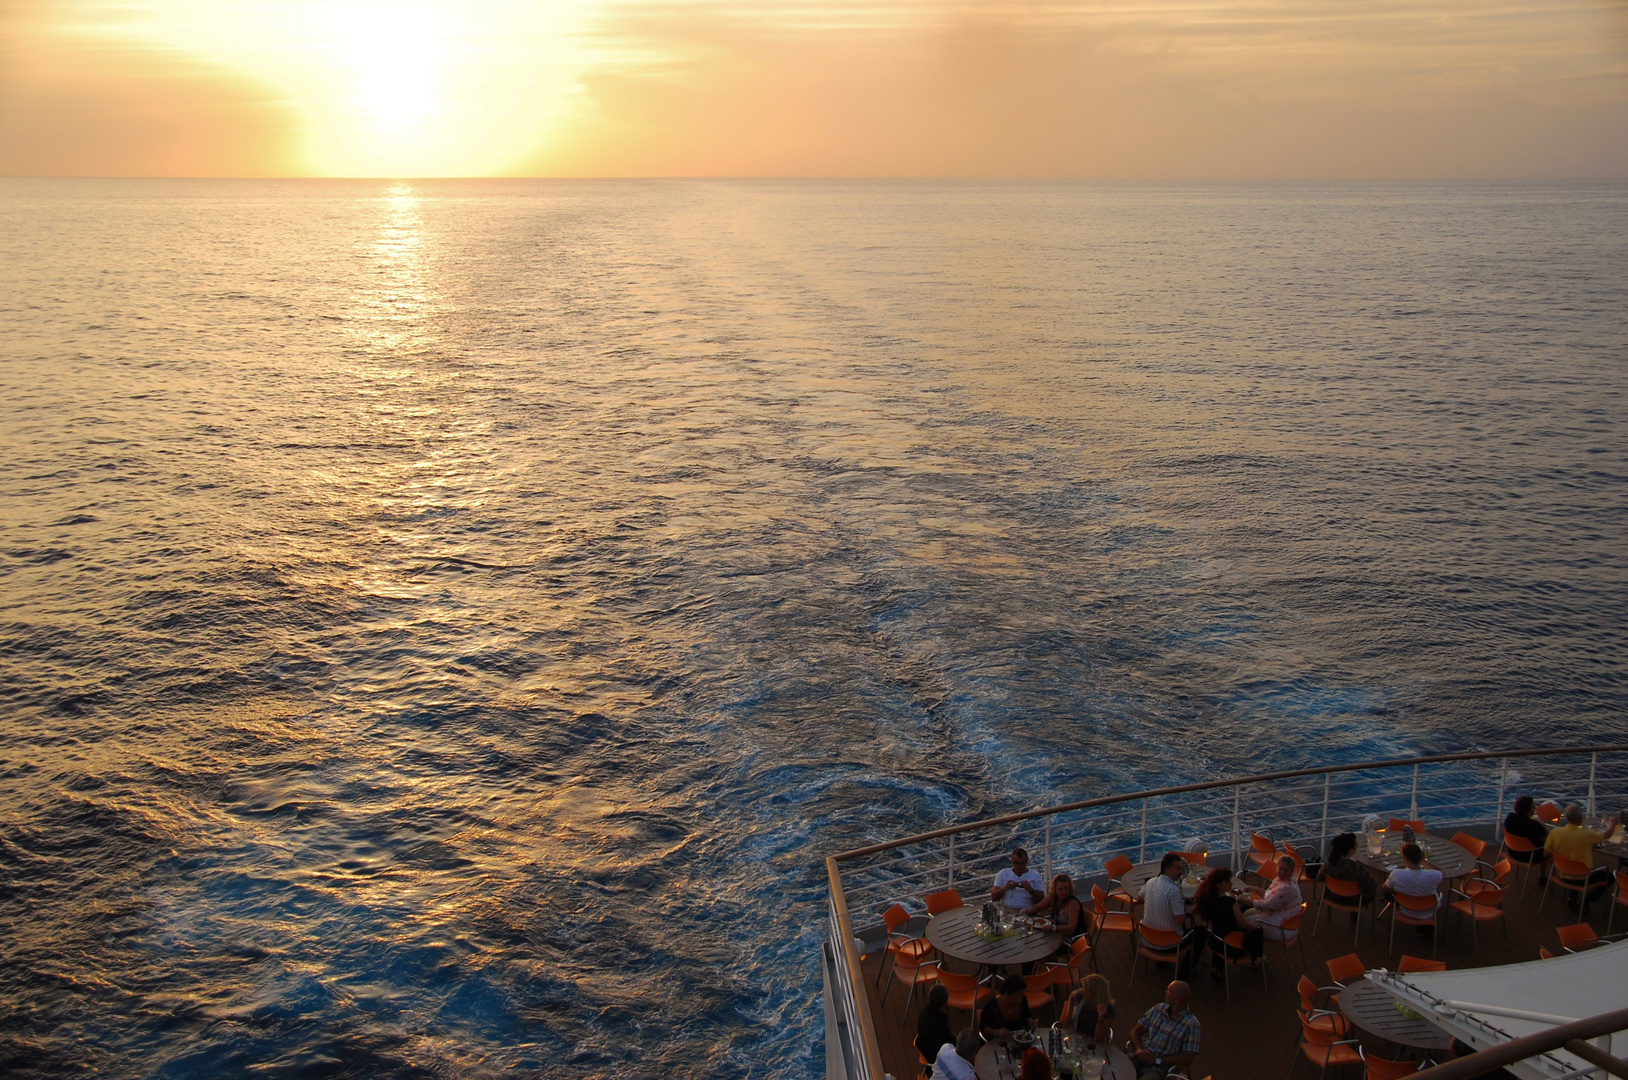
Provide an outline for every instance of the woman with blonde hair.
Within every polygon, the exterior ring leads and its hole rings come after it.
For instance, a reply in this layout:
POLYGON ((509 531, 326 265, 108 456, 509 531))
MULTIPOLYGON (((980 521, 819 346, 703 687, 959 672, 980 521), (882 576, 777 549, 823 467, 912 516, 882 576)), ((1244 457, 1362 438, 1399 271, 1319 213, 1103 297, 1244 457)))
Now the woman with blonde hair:
POLYGON ((1075 893, 1071 876, 1060 873, 1055 876, 1048 892, 1038 903, 1023 910, 1025 915, 1041 915, 1051 921, 1066 942, 1084 932, 1088 929, 1082 904, 1075 893))
POLYGON ((1063 1011, 1059 1026, 1102 1041, 1112 1041, 1112 1025, 1116 1012, 1112 989, 1108 979, 1101 974, 1091 973, 1082 980, 1082 986, 1070 995, 1063 1011))

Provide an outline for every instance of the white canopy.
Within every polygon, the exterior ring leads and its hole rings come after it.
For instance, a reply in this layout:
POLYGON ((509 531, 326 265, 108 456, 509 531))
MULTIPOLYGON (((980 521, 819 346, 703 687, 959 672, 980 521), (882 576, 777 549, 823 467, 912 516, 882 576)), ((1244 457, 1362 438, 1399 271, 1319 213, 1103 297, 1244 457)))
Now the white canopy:
MULTIPOLYGON (((1565 1023, 1628 1007, 1628 940, 1554 958, 1500 966, 1404 975, 1372 971, 1368 977, 1403 1003, 1467 1045, 1482 1050, 1565 1023)), ((1508 1067, 1524 1080, 1552 1080, 1597 1069, 1561 1049, 1508 1067)), ((1607 1039, 1595 1042, 1607 1052, 1620 1057, 1628 1046, 1628 1037, 1618 1032, 1614 1050, 1607 1039)))

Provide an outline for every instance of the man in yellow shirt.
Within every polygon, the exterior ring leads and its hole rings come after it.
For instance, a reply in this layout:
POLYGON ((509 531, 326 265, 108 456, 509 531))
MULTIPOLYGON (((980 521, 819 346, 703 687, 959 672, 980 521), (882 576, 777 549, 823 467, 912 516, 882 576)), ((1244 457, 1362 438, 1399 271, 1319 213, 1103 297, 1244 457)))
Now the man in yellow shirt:
MULTIPOLYGON (((1561 873, 1557 865, 1553 872, 1568 882, 1588 885, 1580 910, 1582 918, 1586 919, 1589 906, 1595 898, 1606 890, 1610 875, 1606 868, 1593 868, 1593 848, 1616 826, 1618 819, 1614 817, 1607 821, 1605 832, 1583 828, 1584 814, 1579 805, 1571 804, 1566 808, 1564 816, 1566 824, 1551 831, 1543 845, 1549 854, 1576 862, 1591 869, 1582 877, 1561 873)), ((1575 912, 1579 910, 1577 895, 1568 896, 1568 907, 1575 912)))

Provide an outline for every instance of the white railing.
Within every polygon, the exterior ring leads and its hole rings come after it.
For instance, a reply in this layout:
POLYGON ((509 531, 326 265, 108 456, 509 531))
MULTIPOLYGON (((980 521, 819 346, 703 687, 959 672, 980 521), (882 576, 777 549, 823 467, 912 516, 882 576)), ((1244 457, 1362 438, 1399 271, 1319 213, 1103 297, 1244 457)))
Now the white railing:
POLYGON ((1120 853, 1140 863, 1199 840, 1211 857, 1227 856, 1239 871, 1253 832, 1293 846, 1305 857, 1321 857, 1331 837, 1345 831, 1360 832, 1368 814, 1424 821, 1431 832, 1463 830, 1499 838, 1504 815, 1518 794, 1531 794, 1540 802, 1579 803, 1590 816, 1628 809, 1628 744, 1446 755, 1289 771, 1103 797, 961 825, 840 853, 826 860, 832 890, 831 945, 836 957, 854 966, 838 993, 854 997, 839 1003, 838 1013, 854 1018, 847 1031, 864 1035, 871 1044, 852 1055, 856 1078, 881 1080, 880 1057, 874 1043, 855 933, 869 931, 893 902, 919 914, 924 893, 971 883, 981 891, 1018 846, 1025 847, 1048 882, 1055 872, 1069 872, 1080 884, 1105 878, 1104 863, 1120 853))

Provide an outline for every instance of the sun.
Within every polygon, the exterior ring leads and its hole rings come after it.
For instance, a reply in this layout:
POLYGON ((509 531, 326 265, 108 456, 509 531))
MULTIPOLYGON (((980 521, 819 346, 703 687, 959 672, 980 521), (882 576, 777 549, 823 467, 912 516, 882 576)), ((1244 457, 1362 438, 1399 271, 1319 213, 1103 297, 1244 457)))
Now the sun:
POLYGON ((381 134, 409 135, 444 109, 443 90, 455 35, 447 10, 423 4, 362 2, 337 5, 324 9, 323 28, 338 67, 350 76, 352 93, 348 103, 381 134))

